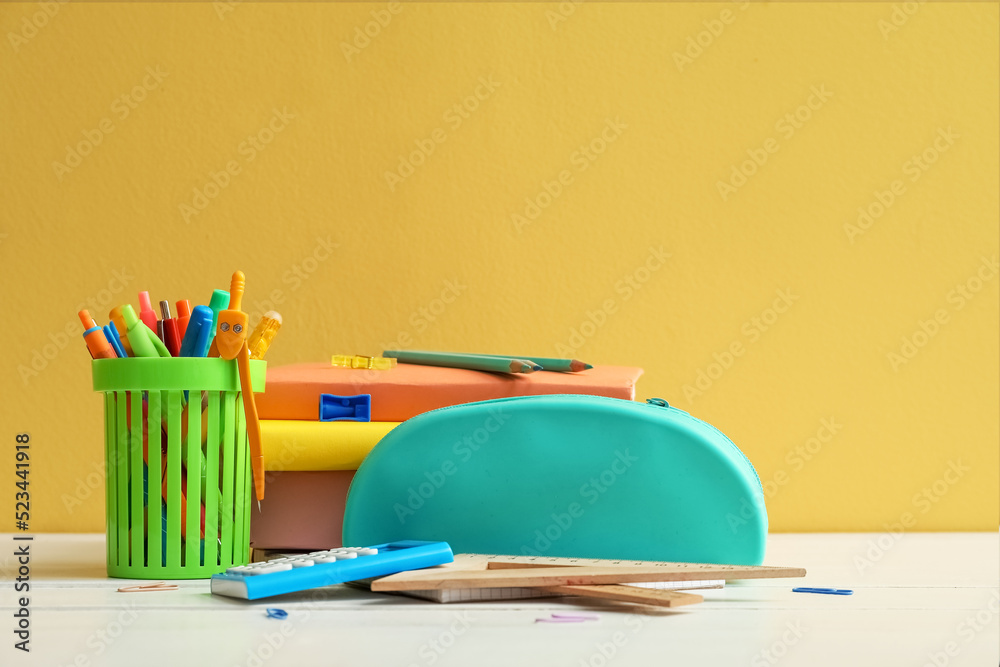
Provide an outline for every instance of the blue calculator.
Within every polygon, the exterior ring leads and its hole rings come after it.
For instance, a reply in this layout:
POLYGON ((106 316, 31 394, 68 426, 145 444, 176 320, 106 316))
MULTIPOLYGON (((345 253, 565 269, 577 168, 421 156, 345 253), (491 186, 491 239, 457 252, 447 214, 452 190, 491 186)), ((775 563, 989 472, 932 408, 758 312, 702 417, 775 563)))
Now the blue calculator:
POLYGON ((344 547, 281 558, 230 568, 224 573, 213 575, 211 579, 211 593, 219 595, 251 600, 330 585, 429 567, 452 562, 453 554, 447 542, 430 542, 406 540, 366 547, 344 547))

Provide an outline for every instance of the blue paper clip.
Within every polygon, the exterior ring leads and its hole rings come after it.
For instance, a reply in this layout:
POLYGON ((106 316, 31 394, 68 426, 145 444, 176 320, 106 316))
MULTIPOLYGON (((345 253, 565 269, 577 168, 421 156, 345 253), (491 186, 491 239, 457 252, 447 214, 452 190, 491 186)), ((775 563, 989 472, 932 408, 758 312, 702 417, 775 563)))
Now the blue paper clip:
POLYGON ((818 588, 800 587, 793 589, 793 592, 822 594, 841 595, 852 595, 854 590, 846 589, 818 588))
POLYGON ((266 613, 269 618, 281 619, 285 619, 288 615, 286 611, 282 609, 278 608, 266 608, 266 613))
POLYGON ((351 396, 341 396, 329 394, 320 394, 319 421, 348 421, 371 422, 371 395, 367 394, 351 396))

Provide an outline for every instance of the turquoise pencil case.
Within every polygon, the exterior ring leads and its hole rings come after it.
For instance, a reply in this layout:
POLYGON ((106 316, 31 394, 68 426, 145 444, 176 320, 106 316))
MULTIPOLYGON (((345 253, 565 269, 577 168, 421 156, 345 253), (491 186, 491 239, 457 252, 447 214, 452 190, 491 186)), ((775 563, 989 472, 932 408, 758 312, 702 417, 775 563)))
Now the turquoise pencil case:
POLYGON ((391 431, 365 458, 350 487, 343 525, 343 544, 353 546, 412 539, 449 542, 454 552, 757 565, 763 561, 768 521, 760 480, 746 456, 719 430, 658 398, 640 402, 584 395, 550 395, 509 398, 446 407, 419 415, 391 431))

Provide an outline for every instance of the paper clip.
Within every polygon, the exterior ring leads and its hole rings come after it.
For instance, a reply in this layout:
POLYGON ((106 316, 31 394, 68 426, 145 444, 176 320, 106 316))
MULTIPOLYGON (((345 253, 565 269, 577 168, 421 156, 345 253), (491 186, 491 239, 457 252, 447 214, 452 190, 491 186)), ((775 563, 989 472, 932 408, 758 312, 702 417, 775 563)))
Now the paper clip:
POLYGON ((178 586, 174 584, 167 584, 164 582, 157 582, 155 583, 130 586, 117 588, 118 592, 139 592, 162 591, 177 590, 178 586))
POLYGON ((854 590, 846 589, 820 588, 800 587, 798 588, 793 588, 793 592, 822 594, 841 595, 852 595, 854 590))
POLYGON ((283 619, 287 618, 288 614, 285 610, 278 608, 267 608, 266 611, 267 617, 272 618, 279 619, 283 619))
POLYGON ((381 370, 388 370, 395 367, 397 363, 396 358, 389 358, 365 356, 361 355, 332 355, 331 364, 335 366, 360 369, 381 370))

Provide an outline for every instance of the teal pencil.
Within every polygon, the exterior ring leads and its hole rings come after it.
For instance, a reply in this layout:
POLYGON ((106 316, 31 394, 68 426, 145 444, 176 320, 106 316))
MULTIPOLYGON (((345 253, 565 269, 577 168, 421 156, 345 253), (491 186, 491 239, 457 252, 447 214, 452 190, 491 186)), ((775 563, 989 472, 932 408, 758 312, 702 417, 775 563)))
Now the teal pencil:
POLYGON ((422 351, 398 351, 388 350, 383 352, 384 357, 396 358, 400 363, 446 367, 495 372, 512 373, 530 373, 536 370, 536 365, 524 360, 507 357, 500 357, 472 354, 450 353, 422 351))
POLYGON ((532 362, 542 367, 536 370, 568 372, 578 372, 592 368, 593 365, 574 359, 546 358, 528 355, 524 356, 509 357, 505 355, 481 355, 484 356, 503 358, 516 358, 532 362))

